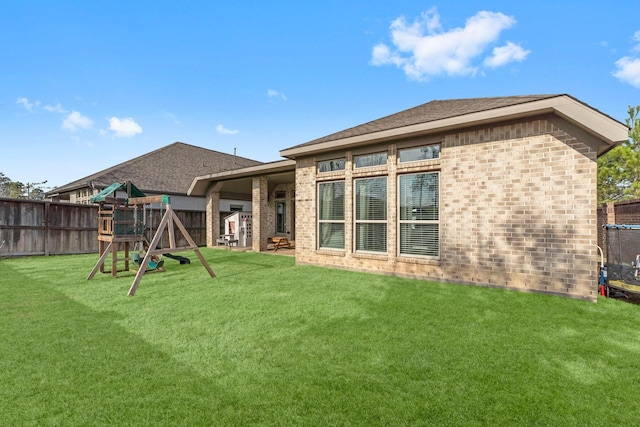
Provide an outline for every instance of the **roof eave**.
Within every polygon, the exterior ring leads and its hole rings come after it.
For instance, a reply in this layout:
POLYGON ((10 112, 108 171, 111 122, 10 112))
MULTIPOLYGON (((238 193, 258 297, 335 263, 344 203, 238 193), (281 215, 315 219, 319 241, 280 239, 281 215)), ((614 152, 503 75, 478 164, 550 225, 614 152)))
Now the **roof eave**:
POLYGON ((566 95, 561 95, 556 97, 452 117, 418 124, 323 142, 314 145, 293 147, 279 151, 282 157, 293 159, 300 157, 343 149, 364 143, 370 144, 400 138, 444 132, 454 129, 481 125, 551 113, 557 114, 575 124, 604 142, 606 146, 605 151, 619 144, 628 138, 628 130, 625 125, 566 95))
POLYGON ((214 173, 202 176, 195 177, 187 193, 188 196, 205 196, 211 182, 218 181, 225 181, 234 179, 254 177, 264 175, 295 171, 296 160, 282 160, 279 161, 243 168, 214 173))
POLYGON ((575 102, 561 104, 554 108, 556 114, 568 121, 578 126, 604 143, 598 151, 598 157, 620 144, 628 140, 629 136, 629 130, 626 125, 607 116, 595 110, 584 104, 575 102))

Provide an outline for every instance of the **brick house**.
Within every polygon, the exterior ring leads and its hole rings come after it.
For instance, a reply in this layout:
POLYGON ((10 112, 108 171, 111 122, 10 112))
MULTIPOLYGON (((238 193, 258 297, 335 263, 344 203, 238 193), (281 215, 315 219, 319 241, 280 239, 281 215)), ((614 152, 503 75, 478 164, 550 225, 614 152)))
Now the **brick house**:
POLYGON ((279 162, 281 182, 269 183, 275 172, 269 165, 195 178, 190 190, 207 196, 210 217, 215 221, 216 193, 239 177, 251 188, 254 218, 260 217, 257 229, 254 224, 253 250, 265 250, 267 237, 271 232, 268 212, 274 209, 276 186, 289 185, 289 203, 294 203, 296 262, 392 275, 564 295, 589 300, 597 299, 596 266, 597 225, 596 158, 627 139, 627 126, 568 95, 537 95, 434 101, 279 152, 287 161, 279 162), (295 167, 295 188, 292 176, 295 167))

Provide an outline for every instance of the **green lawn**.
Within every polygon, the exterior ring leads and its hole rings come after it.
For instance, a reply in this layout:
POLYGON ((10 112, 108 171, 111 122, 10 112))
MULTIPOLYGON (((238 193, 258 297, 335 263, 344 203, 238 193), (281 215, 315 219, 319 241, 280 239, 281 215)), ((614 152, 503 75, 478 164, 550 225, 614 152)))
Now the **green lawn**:
POLYGON ((640 412, 640 306, 601 298, 597 304, 557 297, 435 283, 295 265, 292 257, 205 249, 201 250, 218 276, 212 280, 193 253, 184 253, 193 263, 185 266, 168 259, 166 272, 145 275, 134 298, 126 295, 134 276, 130 272, 115 278, 98 274, 92 281, 85 280, 97 260, 95 255, 0 259, 0 416, 2 425, 108 425, 235 426, 258 425, 492 425, 637 425, 640 412))

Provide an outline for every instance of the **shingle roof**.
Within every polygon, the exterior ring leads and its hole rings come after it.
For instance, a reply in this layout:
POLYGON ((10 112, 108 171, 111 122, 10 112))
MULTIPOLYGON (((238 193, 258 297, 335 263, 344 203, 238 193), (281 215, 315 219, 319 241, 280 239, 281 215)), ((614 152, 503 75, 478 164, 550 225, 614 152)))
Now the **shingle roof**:
POLYGON ((194 177, 218 172, 262 164, 261 162, 179 142, 169 145, 75 181, 57 188, 47 194, 61 193, 92 185, 99 188, 104 188, 116 182, 132 181, 142 192, 186 195, 194 177))
POLYGON ((366 134, 409 126, 488 110, 505 107, 561 96, 557 94, 549 94, 545 95, 532 95, 478 98, 443 100, 436 100, 375 120, 292 147, 292 149, 366 134))

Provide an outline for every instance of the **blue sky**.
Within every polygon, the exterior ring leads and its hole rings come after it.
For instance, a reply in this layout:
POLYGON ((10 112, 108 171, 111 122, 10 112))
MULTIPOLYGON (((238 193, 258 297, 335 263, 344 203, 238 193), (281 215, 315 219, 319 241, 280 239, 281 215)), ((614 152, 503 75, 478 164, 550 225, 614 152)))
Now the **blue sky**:
POLYGON ((528 94, 568 93, 623 122, 629 105, 640 105, 640 13, 637 1, 446 1, 267 1, 43 1, 3 0, 0 21, 0 171, 12 180, 30 183, 48 180, 48 186, 59 186, 177 141, 239 155, 262 161, 279 160, 279 150, 434 100, 528 94))

